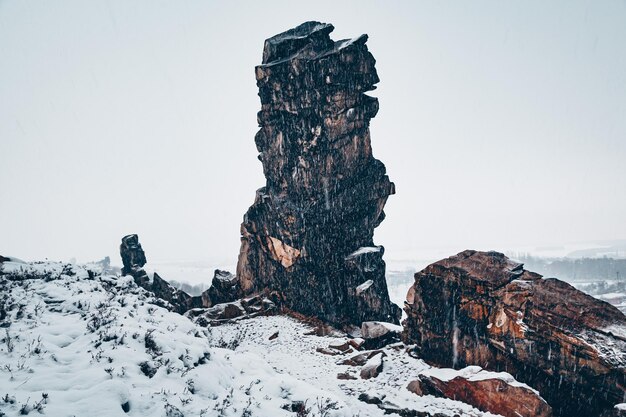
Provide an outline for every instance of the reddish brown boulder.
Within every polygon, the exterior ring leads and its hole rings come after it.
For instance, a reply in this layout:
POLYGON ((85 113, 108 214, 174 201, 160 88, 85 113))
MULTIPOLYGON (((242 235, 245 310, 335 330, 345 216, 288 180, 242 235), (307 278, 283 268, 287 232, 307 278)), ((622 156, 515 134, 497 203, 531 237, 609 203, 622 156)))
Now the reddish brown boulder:
POLYGON ((504 373, 485 372, 480 367, 472 366, 451 374, 445 369, 435 370, 432 374, 420 375, 419 379, 410 383, 406 388, 419 395, 431 395, 453 399, 472 405, 482 411, 489 412, 507 417, 552 417, 552 409, 542 397, 534 390, 529 387, 514 380, 511 375, 504 373))
POLYGON ((505 371, 539 391, 558 416, 597 416, 623 401, 626 390, 626 317, 616 308, 581 292, 564 282, 554 279, 544 279, 538 274, 524 270, 523 265, 510 260, 501 253, 468 251, 432 264, 415 275, 415 283, 408 292, 405 307, 408 317, 404 324, 406 342, 417 344, 419 356, 438 366, 457 368, 475 364, 494 371, 505 371))

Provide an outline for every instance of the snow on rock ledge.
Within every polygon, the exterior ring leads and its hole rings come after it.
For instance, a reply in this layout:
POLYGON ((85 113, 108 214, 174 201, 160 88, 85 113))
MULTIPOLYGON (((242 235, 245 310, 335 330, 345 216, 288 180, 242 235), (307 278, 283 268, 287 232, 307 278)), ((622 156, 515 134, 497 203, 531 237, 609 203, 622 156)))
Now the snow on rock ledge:
POLYGON ((503 372, 488 372, 477 366, 470 366, 460 370, 432 368, 421 373, 418 379, 408 384, 407 389, 412 392, 419 395, 431 395, 459 400, 472 405, 481 410, 508 417, 552 417, 552 409, 540 395, 537 391, 515 380, 510 374, 503 372))

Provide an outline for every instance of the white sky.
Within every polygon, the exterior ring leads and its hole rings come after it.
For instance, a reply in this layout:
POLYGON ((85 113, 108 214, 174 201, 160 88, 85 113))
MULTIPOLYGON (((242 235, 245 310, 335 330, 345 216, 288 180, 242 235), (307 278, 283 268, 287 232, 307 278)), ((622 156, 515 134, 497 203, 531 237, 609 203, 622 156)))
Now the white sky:
POLYGON ((108 254, 118 263, 118 245, 123 234, 138 233, 150 260, 204 260, 235 263, 239 247, 239 223, 264 179, 253 141, 259 104, 253 67, 260 62, 264 39, 309 19, 333 23, 335 40, 369 33, 368 46, 378 61, 380 112, 371 125, 374 154, 385 163, 398 192, 387 204, 387 218, 376 231, 376 242, 386 247, 386 258, 419 258, 425 250, 450 247, 450 253, 466 248, 495 249, 626 238, 626 1, 335 2, 247 1, 0 1, 0 253, 28 259, 98 259, 108 254))

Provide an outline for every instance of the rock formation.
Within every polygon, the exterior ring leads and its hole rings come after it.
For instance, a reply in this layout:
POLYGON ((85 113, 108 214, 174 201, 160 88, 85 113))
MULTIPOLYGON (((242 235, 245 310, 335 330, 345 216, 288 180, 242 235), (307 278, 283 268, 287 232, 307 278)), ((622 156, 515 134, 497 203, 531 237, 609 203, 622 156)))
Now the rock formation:
POLYGON ((255 295, 234 301, 216 304, 208 308, 194 308, 187 311, 185 315, 197 324, 204 326, 215 326, 240 320, 253 318, 262 315, 266 315, 273 314, 276 309, 275 304, 270 300, 259 295, 255 295))
POLYGON ((212 280, 211 287, 202 294, 202 303, 206 308, 217 304, 231 302, 239 298, 239 290, 237 278, 234 275, 227 271, 216 269, 214 272, 214 276, 212 280))
POLYGON ((122 242, 120 246, 120 254, 123 262, 122 275, 132 275, 136 284, 151 292, 157 297, 165 301, 170 305, 163 306, 182 314, 193 308, 198 308, 203 306, 202 297, 193 297, 186 293, 172 286, 155 272, 151 278, 142 267, 146 264, 146 259, 145 254, 136 234, 132 234, 122 238, 122 242))
POLYGON ((544 279, 538 274, 524 270, 523 265, 510 260, 502 254, 495 252, 464 251, 455 256, 436 262, 415 275, 415 282, 408 292, 405 308, 408 317, 404 324, 406 342, 417 344, 421 358, 437 365, 456 368, 476 365, 495 371, 505 371, 539 391, 552 407, 556 416, 596 416, 624 400, 626 393, 626 317, 617 309, 609 304, 582 293, 566 283, 555 279, 544 279))
POLYGON ((386 174, 384 165, 372 156, 368 122, 378 111, 378 100, 365 94, 379 81, 374 65, 375 60, 366 47, 367 35, 335 42, 328 37, 334 26, 317 22, 308 22, 265 41, 262 64, 256 67, 256 79, 262 106, 258 116, 260 129, 255 138, 267 185, 257 191, 255 201, 246 214, 241 226, 242 242, 236 274, 244 294, 266 292, 284 307, 340 325, 351 324, 358 325, 367 319, 398 323, 400 309, 390 302, 386 285, 382 246, 374 246, 373 231, 384 218, 383 208, 388 196, 394 193, 394 186, 386 174))
POLYGON ((506 417, 552 417, 552 409, 538 393, 529 387, 514 380, 512 376, 506 373, 485 372, 479 366, 471 366, 456 372, 450 372, 451 370, 434 368, 429 372, 420 375, 418 379, 408 385, 407 389, 419 395, 430 395, 458 400, 471 405, 481 410, 506 417))
POLYGON ((125 275, 140 276, 145 274, 143 267, 146 263, 146 257, 141 245, 136 234, 132 234, 123 237, 120 247, 120 254, 123 263, 122 274, 125 275))

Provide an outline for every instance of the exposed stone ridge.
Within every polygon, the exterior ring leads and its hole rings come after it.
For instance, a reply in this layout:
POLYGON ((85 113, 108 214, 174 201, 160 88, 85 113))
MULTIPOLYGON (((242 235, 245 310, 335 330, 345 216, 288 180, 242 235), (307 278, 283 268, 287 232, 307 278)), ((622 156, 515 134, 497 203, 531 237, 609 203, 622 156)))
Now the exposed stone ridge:
POLYGON ((383 164, 372 156, 368 123, 378 110, 378 100, 365 94, 379 81, 375 68, 375 60, 366 47, 367 35, 336 42, 328 37, 334 28, 331 24, 308 22, 266 40, 263 55, 263 63, 255 68, 261 103, 258 121, 261 128, 255 138, 267 185, 257 191, 255 201, 246 214, 241 227, 242 243, 237 270, 240 289, 246 294, 261 292, 271 293, 284 307, 306 314, 319 317, 334 324, 359 324, 366 320, 398 322, 399 310, 389 299, 384 274, 383 248, 347 257, 364 247, 374 247, 373 230, 384 218, 383 208, 388 196, 395 191, 383 164), (357 287, 370 279, 373 283, 356 295, 357 287))
POLYGON ((626 318, 616 307, 585 294, 564 282, 553 278, 543 279, 540 275, 523 269, 523 265, 510 260, 501 253, 472 251, 468 250, 433 264, 415 274, 415 283, 408 292, 405 307, 408 317, 404 324, 406 342, 417 344, 421 357, 439 366, 459 368, 471 365, 478 365, 487 369, 511 373, 516 379, 536 388, 552 407, 556 416, 586 415, 596 416, 622 402, 626 392, 626 318))

